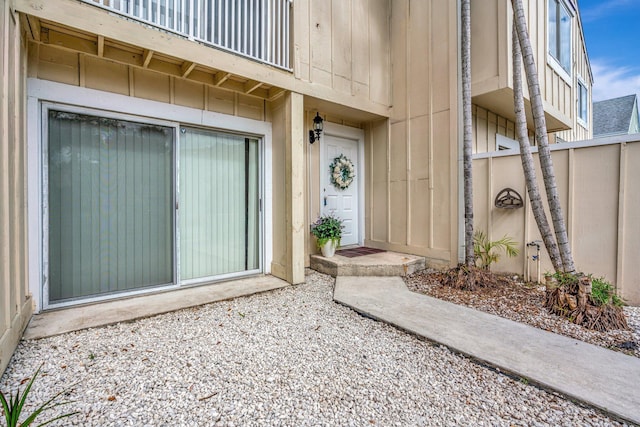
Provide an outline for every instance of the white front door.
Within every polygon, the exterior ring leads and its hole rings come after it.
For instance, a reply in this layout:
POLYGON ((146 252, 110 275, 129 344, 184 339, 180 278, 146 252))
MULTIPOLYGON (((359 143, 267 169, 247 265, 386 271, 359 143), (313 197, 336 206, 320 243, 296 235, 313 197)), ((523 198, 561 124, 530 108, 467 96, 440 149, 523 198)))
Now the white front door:
POLYGON ((359 244, 359 210, 358 187, 359 173, 362 169, 359 164, 358 140, 324 134, 321 141, 321 189, 321 215, 333 214, 343 220, 344 226, 341 242, 341 246, 359 244), (339 188, 331 182, 331 174, 330 166, 341 154, 348 158, 354 166, 355 176, 349 186, 343 190, 339 188))

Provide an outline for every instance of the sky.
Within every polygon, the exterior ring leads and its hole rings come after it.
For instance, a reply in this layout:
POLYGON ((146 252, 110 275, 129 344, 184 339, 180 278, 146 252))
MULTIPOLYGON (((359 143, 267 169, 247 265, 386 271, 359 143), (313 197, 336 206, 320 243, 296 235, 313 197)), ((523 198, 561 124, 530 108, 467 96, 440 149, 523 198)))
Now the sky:
POLYGON ((603 100, 636 93, 640 96, 640 0, 578 0, 588 52, 594 77, 593 96, 593 101, 603 100))

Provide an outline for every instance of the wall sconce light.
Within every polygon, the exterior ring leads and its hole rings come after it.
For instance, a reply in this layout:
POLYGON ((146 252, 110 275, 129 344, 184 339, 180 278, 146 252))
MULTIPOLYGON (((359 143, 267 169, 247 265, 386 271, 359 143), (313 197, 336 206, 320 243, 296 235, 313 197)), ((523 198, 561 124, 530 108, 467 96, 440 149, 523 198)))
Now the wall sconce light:
POLYGON ((312 145, 315 141, 320 139, 320 136, 323 130, 323 121, 322 117, 320 117, 318 112, 317 111, 316 115, 313 120, 313 130, 309 130, 309 141, 312 145))

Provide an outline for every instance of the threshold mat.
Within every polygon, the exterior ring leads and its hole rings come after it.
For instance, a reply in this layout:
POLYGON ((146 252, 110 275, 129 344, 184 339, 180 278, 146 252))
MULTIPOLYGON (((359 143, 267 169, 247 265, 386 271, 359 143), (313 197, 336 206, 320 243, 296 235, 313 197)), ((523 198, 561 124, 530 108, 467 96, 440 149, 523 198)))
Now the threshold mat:
POLYGON ((384 252, 386 252, 386 250, 364 247, 356 247, 358 248, 353 248, 335 251, 337 255, 339 255, 350 258, 384 252))

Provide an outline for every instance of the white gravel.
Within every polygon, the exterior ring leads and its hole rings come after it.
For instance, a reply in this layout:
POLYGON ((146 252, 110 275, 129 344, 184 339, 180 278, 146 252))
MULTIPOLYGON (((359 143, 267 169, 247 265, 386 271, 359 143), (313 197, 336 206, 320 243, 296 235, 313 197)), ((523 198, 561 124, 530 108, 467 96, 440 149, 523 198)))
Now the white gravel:
POLYGON ((621 425, 597 411, 577 405, 564 398, 510 378, 453 353, 447 349, 418 339, 384 324, 364 318, 332 301, 333 281, 330 277, 308 271, 307 284, 107 327, 87 330, 20 344, 7 370, 0 380, 0 389, 13 391, 20 381, 28 377, 44 362, 43 373, 34 386, 30 403, 37 403, 74 383, 68 396, 75 403, 55 410, 79 410, 80 414, 62 421, 57 425, 118 426, 208 426, 213 425, 236 426, 373 426, 480 425, 488 426, 545 425, 621 425))

